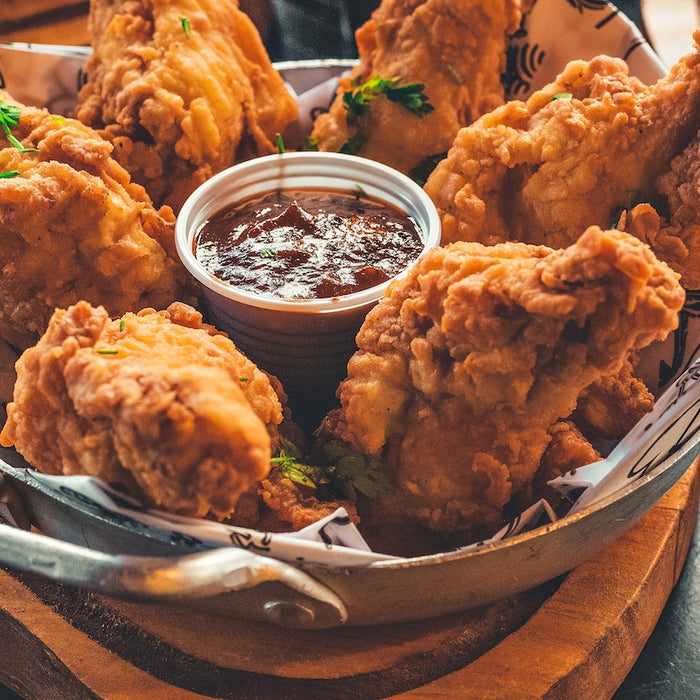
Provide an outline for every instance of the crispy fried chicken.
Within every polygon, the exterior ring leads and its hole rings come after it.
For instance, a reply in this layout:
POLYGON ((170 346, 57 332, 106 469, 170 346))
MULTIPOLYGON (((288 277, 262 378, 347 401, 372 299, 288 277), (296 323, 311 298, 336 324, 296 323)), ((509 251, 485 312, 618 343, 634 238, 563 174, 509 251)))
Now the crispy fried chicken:
POLYGON ((175 303, 162 313, 149 309, 112 320, 104 309, 80 302, 66 310, 57 310, 39 344, 25 351, 17 363, 18 379, 0 440, 5 447, 13 445, 36 469, 53 474, 88 474, 120 485, 147 505, 186 515, 224 518, 230 515, 239 496, 269 473, 271 453, 276 449, 285 398, 281 386, 242 355, 228 338, 202 322, 201 314, 185 304, 175 303))
POLYGON ((551 472, 554 460, 569 470, 577 459, 543 458, 549 449, 560 454, 568 439, 581 459, 589 460, 593 449, 582 449, 582 437, 559 424, 573 412, 582 391, 600 378, 619 373, 631 352, 667 335, 676 326, 685 295, 675 272, 657 260, 648 247, 629 234, 590 227, 569 248, 558 250, 512 242, 489 247, 473 242, 459 242, 427 252, 406 278, 393 284, 387 295, 368 316, 357 338, 359 350, 349 361, 348 376, 338 389, 342 407, 328 418, 329 432, 363 453, 379 456, 397 486, 394 493, 374 501, 372 507, 396 526, 414 519, 438 533, 480 537, 502 522, 505 507, 516 498, 527 501, 541 465, 551 472))
POLYGON ((0 171, 9 176, 0 179, 0 228, 3 242, 0 254, 0 338, 22 350, 38 340, 55 308, 71 305, 82 299, 105 306, 111 314, 118 315, 148 306, 163 307, 180 298, 189 299, 184 269, 177 260, 174 243, 174 215, 168 206, 156 211, 144 188, 132 182, 129 175, 112 156, 114 146, 77 120, 53 116, 45 110, 24 106, 14 101, 6 92, 0 91, 6 109, 18 109, 18 124, 9 131, 24 148, 18 148, 0 131, 0 171))
POLYGON ((355 33, 360 61, 347 77, 342 78, 334 101, 329 112, 317 118, 312 135, 321 150, 338 151, 350 142, 352 152, 380 161, 407 173, 422 165, 430 157, 447 152, 459 128, 504 102, 504 89, 500 80, 505 68, 507 39, 518 28, 524 8, 530 4, 529 0, 500 0, 487 3, 475 0, 383 0, 370 19, 355 33), (370 100, 365 114, 354 123, 344 103, 344 95, 376 76, 385 80, 397 80, 397 87, 415 83, 422 85, 433 111, 420 115, 408 110, 403 102, 389 99, 383 94, 370 100))
POLYGON ((236 0, 199 0, 171 2, 160 0, 92 0, 89 18, 93 52, 86 66, 87 82, 81 90, 77 116, 82 121, 103 131, 115 144, 119 160, 148 191, 155 202, 169 204, 177 211, 195 187, 217 172, 243 159, 275 152, 274 137, 297 118, 297 105, 277 71, 273 68, 254 23, 239 8, 236 0))
MULTIPOLYGON (((657 177, 668 170, 672 159, 681 153, 700 127, 700 52, 696 51, 678 62, 665 77, 649 87, 630 75, 623 60, 601 56, 590 61, 571 61, 553 83, 533 94, 526 102, 512 101, 459 131, 446 159, 435 168, 424 187, 441 211, 444 241, 469 240, 489 244, 513 240, 559 248, 572 244, 584 228, 593 224, 606 228, 616 224, 620 211, 639 201, 663 206, 663 194, 657 186, 657 177)), ((697 284, 697 255, 697 233, 680 225, 660 239, 648 240, 659 256, 684 275, 684 286, 697 284)))

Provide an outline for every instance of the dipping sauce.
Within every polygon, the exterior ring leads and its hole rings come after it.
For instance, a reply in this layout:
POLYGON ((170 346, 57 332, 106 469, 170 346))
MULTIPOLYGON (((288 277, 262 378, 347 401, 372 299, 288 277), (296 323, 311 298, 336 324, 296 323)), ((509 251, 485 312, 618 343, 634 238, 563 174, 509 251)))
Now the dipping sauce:
POLYGON ((193 242, 194 254, 209 274, 240 289, 287 299, 319 299, 348 295, 382 283, 407 269, 422 252, 424 244, 412 218, 390 204, 357 193, 332 190, 299 189, 275 191, 220 210, 201 226, 193 242))

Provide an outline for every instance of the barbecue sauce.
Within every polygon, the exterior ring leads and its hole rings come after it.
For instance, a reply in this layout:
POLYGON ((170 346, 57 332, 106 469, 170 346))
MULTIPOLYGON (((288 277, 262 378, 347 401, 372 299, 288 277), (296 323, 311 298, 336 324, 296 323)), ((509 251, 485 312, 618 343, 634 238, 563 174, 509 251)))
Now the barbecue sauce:
POLYGON ((220 210, 204 223, 194 240, 194 254, 210 274, 241 290, 288 299, 311 299, 332 298, 358 292, 384 282, 405 270, 418 258, 424 246, 414 221, 394 206, 359 193, 317 189, 277 190, 220 210))

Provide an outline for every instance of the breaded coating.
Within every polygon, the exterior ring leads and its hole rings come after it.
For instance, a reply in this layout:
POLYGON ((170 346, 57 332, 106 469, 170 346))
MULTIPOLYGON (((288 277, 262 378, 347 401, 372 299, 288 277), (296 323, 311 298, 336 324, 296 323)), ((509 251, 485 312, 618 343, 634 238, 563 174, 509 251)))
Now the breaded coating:
POLYGON ((146 189, 155 202, 171 204, 176 213, 193 189, 217 172, 247 158, 275 152, 275 136, 297 118, 297 105, 278 72, 274 69, 255 26, 234 0, 91 0, 89 21, 93 51, 86 67, 87 81, 79 93, 78 119, 100 130, 116 145, 119 160, 146 189))
POLYGON ((203 323, 201 315, 186 304, 174 303, 165 311, 146 310, 111 320, 105 310, 82 301, 66 310, 56 310, 48 329, 37 345, 25 351, 17 363, 18 378, 0 438, 2 445, 13 446, 38 470, 52 474, 87 474, 118 484, 150 506, 190 516, 211 516, 221 519, 230 515, 239 496, 269 472, 271 454, 277 447, 284 395, 268 376, 237 350, 229 338, 203 323))
POLYGON ((499 0, 486 3, 478 0, 383 0, 370 19, 355 33, 360 62, 347 77, 342 78, 334 101, 329 112, 317 117, 312 135, 320 150, 339 151, 351 138, 358 141, 352 152, 390 165, 407 174, 422 165, 427 158, 446 153, 459 129, 504 102, 505 97, 501 77, 505 70, 507 40, 519 27, 524 7, 530 4, 529 0, 499 0), (413 113, 400 103, 380 96, 371 101, 359 127, 348 123, 344 95, 375 76, 387 80, 397 80, 398 85, 421 84, 433 111, 422 116, 413 113))
POLYGON ((659 209, 665 213, 664 217, 649 204, 638 204, 628 212, 621 222, 625 229, 650 244, 661 258, 665 260, 674 268, 682 271, 682 283, 687 289, 700 290, 700 135, 696 135, 683 152, 671 161, 667 172, 661 173, 656 182, 658 193, 664 198, 659 209))
POLYGON ((149 306, 164 307, 180 297, 188 300, 184 269, 176 258, 174 243, 174 215, 168 206, 157 211, 143 188, 132 182, 128 173, 112 157, 113 146, 91 129, 76 120, 52 116, 45 110, 24 106, 12 100, 6 92, 0 91, 0 99, 8 106, 19 109, 19 122, 10 132, 24 147, 21 151, 0 130, 0 172, 15 176, 0 178, 0 230, 3 234, 0 255, 0 338, 21 350, 37 342, 55 308, 64 308, 82 299, 105 306, 115 316, 149 306))
POLYGON ((576 422, 585 434, 595 438, 620 439, 647 413, 652 410, 654 403, 654 396, 642 380, 634 375, 633 361, 627 360, 617 374, 603 377, 584 389, 579 397, 575 416, 576 422))
MULTIPOLYGON (((685 296, 674 272, 635 237, 621 232, 589 227, 572 246, 561 250, 512 242, 489 247, 473 242, 460 242, 426 252, 406 278, 392 284, 387 295, 368 316, 357 337, 359 351, 349 360, 348 375, 338 390, 342 408, 330 419, 334 435, 364 453, 378 456, 396 484, 396 493, 375 500, 372 506, 396 524, 415 519, 436 532, 481 537, 501 524, 505 506, 514 499, 527 500, 543 457, 562 428, 558 422, 572 414, 583 389, 602 377, 618 374, 631 352, 665 336, 676 327, 685 296)), ((593 450, 581 450, 581 436, 568 435, 578 454, 587 457, 593 450)), ((557 451, 566 443, 559 434, 557 451)), ((571 458, 561 464, 571 469, 571 458)))
MULTIPOLYGON (((640 201, 663 207, 665 194, 658 191, 657 178, 686 147, 700 127, 700 54, 697 50, 679 61, 666 76, 650 86, 631 76, 623 59, 600 56, 589 61, 571 61, 553 83, 533 94, 526 102, 512 101, 460 130, 448 155, 431 174, 424 188, 439 208, 443 225, 443 241, 469 240, 490 244, 512 240, 559 248, 569 246, 589 224, 606 228, 616 225, 621 211, 640 201)), ((649 240, 657 255, 683 274, 686 288, 697 283, 697 253, 683 255, 682 250, 696 245, 687 239, 698 237, 679 226, 672 235, 674 242, 649 240), (671 245, 675 245, 678 253, 668 256, 671 245)))

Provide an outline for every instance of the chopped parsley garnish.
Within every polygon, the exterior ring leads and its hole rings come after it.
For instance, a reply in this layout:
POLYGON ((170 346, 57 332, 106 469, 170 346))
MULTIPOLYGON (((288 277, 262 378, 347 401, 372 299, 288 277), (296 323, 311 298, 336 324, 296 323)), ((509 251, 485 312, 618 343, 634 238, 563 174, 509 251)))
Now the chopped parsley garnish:
POLYGON ((271 460, 285 477, 298 484, 314 489, 324 486, 336 497, 354 500, 358 491, 370 498, 374 498, 391 489, 389 480, 382 470, 378 459, 358 453, 339 441, 332 441, 324 446, 326 466, 312 465, 302 462, 302 455, 296 446, 288 440, 282 439, 279 455, 271 460))
POLYGON ((123 318, 120 320, 119 329, 121 331, 123 331, 125 327, 125 321, 123 318))
POLYGON ((284 154, 285 150, 283 139, 280 133, 279 132, 275 134, 275 138, 276 144, 278 151, 279 154, 284 154))
POLYGON ((8 171, 0 172, 0 179, 10 179, 18 176, 19 175, 19 171, 15 170, 10 170, 12 171, 8 171))
POLYGON ((553 97, 552 95, 551 101, 554 101, 562 99, 572 99, 573 95, 569 92, 563 92, 555 94, 553 97))
POLYGON ((104 355, 116 355, 118 354, 118 350, 113 348, 103 348, 102 349, 98 349, 95 351, 99 354, 104 355))
POLYGON ((11 132, 11 127, 19 125, 20 114, 20 110, 17 106, 9 105, 0 99, 0 124, 9 142, 22 153, 29 152, 37 152, 36 148, 25 148, 11 132))
POLYGON ((347 111, 347 120, 350 125, 356 124, 358 119, 366 114, 372 101, 383 95, 391 101, 401 105, 417 116, 421 117, 433 111, 434 107, 428 103, 428 98, 424 92, 424 84, 414 82, 400 85, 400 79, 383 79, 376 75, 365 82, 344 93, 343 98, 343 104, 347 111))
POLYGON ((246 376, 239 376, 239 381, 244 383, 250 380, 249 379, 247 376, 246 376))
POLYGON ((57 123, 58 124, 63 124, 65 121, 65 117, 58 115, 52 115, 51 117, 53 121, 57 123))
POLYGON ((183 31, 187 39, 189 39, 191 35, 191 28, 189 19, 184 16, 180 16, 180 20, 183 31))
POLYGON ((262 250, 261 248, 259 255, 263 258, 269 258, 274 257, 274 252, 272 249, 268 248, 263 248, 262 250))
POLYGON ((343 105, 347 111, 346 120, 349 127, 357 129, 356 133, 341 147, 340 152, 354 154, 358 152, 366 140, 366 121, 369 115, 371 103, 377 99, 383 97, 402 106, 415 115, 421 118, 434 110, 424 91, 424 84, 416 82, 400 85, 400 78, 388 79, 383 79, 376 75, 363 83, 355 84, 352 89, 343 93, 343 105))
POLYGON ((316 466, 305 464, 300 461, 302 458, 300 451, 292 442, 282 438, 281 443, 282 446, 277 457, 271 458, 271 463, 278 467, 283 476, 298 484, 314 489, 319 485, 329 483, 323 474, 322 469, 316 466))

